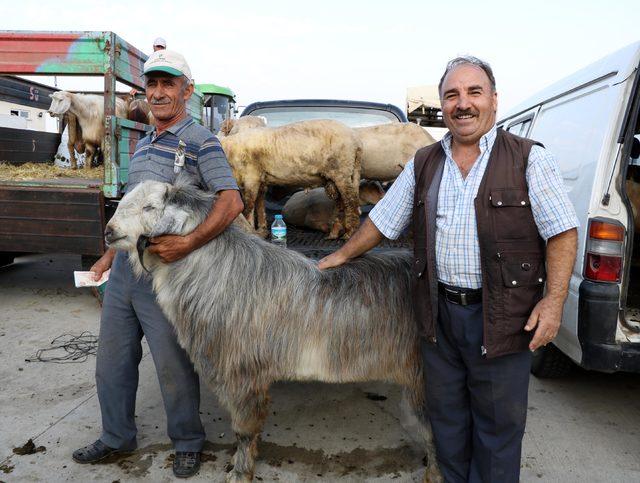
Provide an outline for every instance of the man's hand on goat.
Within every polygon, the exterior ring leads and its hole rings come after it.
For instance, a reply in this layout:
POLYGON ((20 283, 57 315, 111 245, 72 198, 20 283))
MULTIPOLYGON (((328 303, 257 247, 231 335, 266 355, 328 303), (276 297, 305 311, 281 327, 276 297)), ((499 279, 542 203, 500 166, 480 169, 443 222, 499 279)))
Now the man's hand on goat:
POLYGON ((163 235, 150 239, 151 246, 148 249, 150 253, 153 253, 159 256, 164 263, 171 263, 181 259, 188 255, 194 248, 188 236, 170 235, 163 235))
POLYGON ((529 318, 525 327, 526 332, 535 330, 533 338, 529 346, 529 350, 533 351, 546 344, 552 341, 556 336, 561 323, 562 310, 564 299, 557 299, 547 295, 535 306, 529 318))
POLYGON ((349 260, 338 252, 335 252, 323 258, 319 261, 317 266, 321 270, 337 267, 347 262, 349 260))

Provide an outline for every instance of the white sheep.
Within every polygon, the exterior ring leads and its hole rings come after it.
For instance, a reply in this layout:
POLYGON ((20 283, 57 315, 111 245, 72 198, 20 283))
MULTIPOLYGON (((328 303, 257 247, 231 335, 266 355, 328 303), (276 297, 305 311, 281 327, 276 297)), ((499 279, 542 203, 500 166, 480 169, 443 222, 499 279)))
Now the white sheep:
POLYGON ((435 142, 434 138, 418 125, 413 123, 391 123, 354 129, 362 142, 363 150, 361 165, 361 178, 380 181, 392 181, 399 175, 407 161, 413 157, 417 150, 435 142))
POLYGON ((253 225, 257 219, 259 232, 266 234, 266 216, 264 206, 264 196, 268 185, 307 187, 324 186, 337 202, 336 219, 339 213, 343 213, 344 224, 334 223, 328 238, 334 239, 340 237, 340 228, 344 226, 344 238, 349 238, 359 225, 358 192, 360 169, 361 144, 354 131, 340 122, 328 120, 299 121, 276 128, 265 127, 242 130, 233 135, 225 137, 220 140, 239 185, 243 190, 246 219, 253 225))
MULTIPOLYGON (((99 95, 75 94, 65 91, 60 91, 49 95, 52 99, 52 103, 49 109, 49 113, 54 116, 61 116, 68 112, 70 112, 75 115, 82 130, 82 139, 85 145, 85 168, 90 169, 97 147, 104 148, 104 135, 105 131, 104 110, 104 97, 99 95)), ((126 118, 127 112, 125 101, 116 97, 116 116, 126 118)))

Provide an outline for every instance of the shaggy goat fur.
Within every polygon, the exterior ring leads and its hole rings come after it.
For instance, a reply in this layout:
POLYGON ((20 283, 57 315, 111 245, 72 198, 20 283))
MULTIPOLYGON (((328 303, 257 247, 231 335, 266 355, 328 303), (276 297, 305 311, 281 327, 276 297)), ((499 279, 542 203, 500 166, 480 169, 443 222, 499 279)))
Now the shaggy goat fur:
POLYGON ((180 176, 175 186, 150 180, 140 184, 124 197, 107 227, 106 237, 113 247, 130 251, 130 260, 136 273, 143 275, 146 267, 151 274, 159 305, 175 328, 179 342, 189 354, 198 372, 229 411, 238 444, 229 481, 250 481, 253 476, 258 437, 267 414, 269 385, 279 380, 315 380, 331 382, 388 381, 403 385, 407 390, 408 400, 420 421, 428 455, 428 477, 438 480, 438 473, 430 428, 423 410, 423 379, 418 335, 410 300, 410 271, 412 258, 409 254, 367 255, 336 269, 320 271, 313 261, 297 253, 268 243, 231 226, 209 243, 177 262, 165 264, 147 250, 142 253, 144 268, 136 251, 139 239, 166 233, 187 234, 203 221, 210 210, 213 197, 187 184, 180 176))

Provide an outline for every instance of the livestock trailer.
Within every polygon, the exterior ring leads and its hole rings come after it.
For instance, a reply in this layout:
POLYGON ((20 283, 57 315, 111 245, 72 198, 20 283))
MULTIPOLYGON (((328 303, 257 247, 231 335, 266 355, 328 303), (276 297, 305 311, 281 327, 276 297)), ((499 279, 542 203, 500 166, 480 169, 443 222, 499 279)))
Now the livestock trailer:
MULTIPOLYGON (((151 127, 115 116, 116 92, 116 81, 139 90, 144 90, 142 74, 146 55, 114 33, 107 31, 76 32, 12 31, 0 31, 0 75, 47 76, 95 76, 104 78, 104 114, 105 132, 103 156, 105 173, 99 178, 55 177, 25 180, 0 178, 0 264, 10 262, 16 253, 32 252, 36 253, 59 252, 74 253, 96 257, 105 251, 103 235, 105 224, 123 193, 127 183, 129 163, 137 142, 151 127)), ((188 106, 189 114, 198 122, 202 123, 202 94, 196 91, 188 106)), ((1 144, 0 163, 20 164, 26 159, 16 159, 6 144, 1 144)))

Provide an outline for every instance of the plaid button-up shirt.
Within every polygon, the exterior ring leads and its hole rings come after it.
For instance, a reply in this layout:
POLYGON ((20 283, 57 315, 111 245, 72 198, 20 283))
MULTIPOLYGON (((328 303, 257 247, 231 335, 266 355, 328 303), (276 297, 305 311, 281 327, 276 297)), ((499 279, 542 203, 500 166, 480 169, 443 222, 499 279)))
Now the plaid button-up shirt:
MULTIPOLYGON (((465 179, 451 155, 451 136, 448 132, 441 141, 446 157, 439 191, 436 221, 436 269, 438 280, 446 284, 473 289, 480 288, 482 284, 480 254, 474 203, 481 182, 484 175, 497 132, 495 126, 480 139, 480 154, 465 179)), ((534 145, 529 156, 526 176, 533 215, 540 235, 545 240, 579 225, 573 206, 568 197, 556 162, 552 155, 542 147, 534 145)), ((411 222, 415 188, 414 161, 410 160, 383 199, 371 210, 369 217, 385 237, 396 240, 411 222)))

